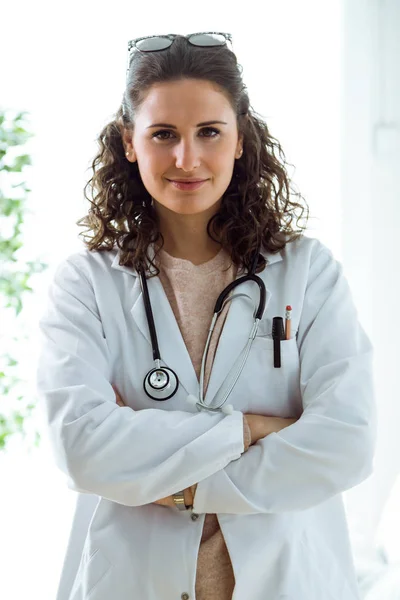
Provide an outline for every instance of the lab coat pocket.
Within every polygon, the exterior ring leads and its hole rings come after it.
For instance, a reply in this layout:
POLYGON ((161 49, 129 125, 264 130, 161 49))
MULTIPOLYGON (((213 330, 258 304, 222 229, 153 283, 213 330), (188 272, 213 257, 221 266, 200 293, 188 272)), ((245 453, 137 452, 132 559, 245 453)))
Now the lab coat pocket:
POLYGON ((248 372, 247 381, 249 404, 246 411, 273 416, 288 417, 299 417, 302 411, 300 387, 300 362, 296 334, 290 339, 280 341, 281 367, 274 367, 274 341, 271 335, 265 333, 262 327, 253 341, 251 366, 252 372, 248 372), (260 397, 260 390, 264 391, 260 397), (262 381, 262 387, 259 386, 262 381))
MULTIPOLYGON (((272 319, 268 318, 264 318, 259 321, 258 326, 257 332, 257 336, 267 337, 271 339, 272 339, 272 319)), ((291 339, 297 337, 297 331, 294 331, 294 324, 291 325, 291 330, 290 337, 291 339)))
POLYGON ((94 598, 93 594, 100 584, 111 570, 112 565, 104 555, 101 550, 97 548, 88 557, 85 551, 83 553, 72 591, 69 600, 88 600, 94 598))

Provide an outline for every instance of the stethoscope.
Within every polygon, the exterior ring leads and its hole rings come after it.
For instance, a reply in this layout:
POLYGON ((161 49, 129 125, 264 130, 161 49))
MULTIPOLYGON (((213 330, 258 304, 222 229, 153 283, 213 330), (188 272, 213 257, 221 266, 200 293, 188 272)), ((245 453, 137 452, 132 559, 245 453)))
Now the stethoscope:
MULTIPOLYGON (((255 274, 260 252, 260 247, 255 254, 249 273, 230 283, 221 293, 216 302, 205 348, 202 359, 200 378, 199 399, 190 393, 186 401, 192 405, 196 405, 199 411, 203 409, 214 412, 220 410, 226 414, 233 414, 233 405, 224 406, 226 401, 233 389, 244 367, 258 329, 258 324, 264 313, 266 301, 266 288, 262 279, 255 274), (259 306, 254 315, 254 322, 246 344, 226 379, 230 379, 229 384, 222 398, 222 402, 217 406, 210 406, 205 404, 203 395, 204 387, 204 374, 207 355, 212 333, 217 319, 225 304, 225 300, 230 303, 234 297, 247 296, 246 294, 237 294, 226 300, 231 291, 241 284, 248 281, 253 281, 258 284, 260 295, 259 306)), ((155 367, 148 372, 144 379, 143 386, 147 396, 156 401, 165 401, 174 396, 179 386, 179 380, 177 374, 171 369, 166 366, 161 366, 161 359, 146 278, 143 269, 139 268, 138 270, 151 341, 155 367)), ((216 395, 217 398, 221 390, 222 385, 216 395)))

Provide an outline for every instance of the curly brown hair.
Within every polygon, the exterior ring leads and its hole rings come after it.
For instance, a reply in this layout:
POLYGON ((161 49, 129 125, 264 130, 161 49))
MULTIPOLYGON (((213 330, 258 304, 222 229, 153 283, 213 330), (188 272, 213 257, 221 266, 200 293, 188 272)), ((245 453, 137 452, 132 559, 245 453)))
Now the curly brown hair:
MULTIPOLYGON (((243 135, 243 156, 235 161, 232 178, 222 198, 219 210, 208 222, 206 233, 226 250, 237 267, 247 271, 251 268, 255 252, 260 247, 274 254, 284 248, 286 243, 301 236, 306 225, 294 231, 292 223, 295 217, 297 226, 300 219, 308 219, 308 207, 290 200, 290 180, 287 173, 285 155, 278 141, 270 135, 267 125, 250 106, 249 97, 242 79, 242 67, 238 64, 236 56, 228 47, 198 47, 190 44, 184 36, 177 36, 167 50, 156 52, 134 52, 127 72, 127 83, 120 106, 113 120, 104 127, 98 138, 99 151, 92 163, 93 175, 84 188, 84 195, 92 205, 87 214, 75 224, 89 228, 80 234, 90 251, 110 251, 117 245, 120 250, 120 264, 143 270, 149 262, 155 269, 152 276, 160 273, 148 252, 149 244, 154 244, 154 259, 164 244, 152 198, 142 182, 137 163, 131 163, 126 159, 122 136, 123 128, 133 132, 135 116, 145 99, 147 93, 153 84, 186 79, 205 80, 214 84, 226 95, 237 117, 238 132, 243 135), (92 200, 85 194, 89 186, 92 192, 92 200), (296 209, 302 210, 296 218, 296 209)), ((256 269, 257 274, 265 268, 266 260, 261 254, 256 269)))

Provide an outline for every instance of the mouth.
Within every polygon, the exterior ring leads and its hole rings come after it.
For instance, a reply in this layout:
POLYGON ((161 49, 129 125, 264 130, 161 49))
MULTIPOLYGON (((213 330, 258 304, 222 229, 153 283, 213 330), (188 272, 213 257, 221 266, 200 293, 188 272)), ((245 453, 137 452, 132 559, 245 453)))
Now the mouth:
POLYGON ((181 181, 167 180, 178 189, 183 191, 188 190, 186 191, 196 190, 199 188, 209 180, 191 181, 185 182, 181 181))

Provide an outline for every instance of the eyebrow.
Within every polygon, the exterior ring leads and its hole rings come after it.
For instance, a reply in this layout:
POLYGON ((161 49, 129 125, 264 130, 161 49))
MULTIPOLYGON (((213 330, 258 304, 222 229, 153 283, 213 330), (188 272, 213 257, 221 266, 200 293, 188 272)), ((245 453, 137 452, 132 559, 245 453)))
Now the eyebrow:
MULTIPOLYGON (((209 125, 217 123, 227 125, 227 123, 222 121, 214 120, 215 121, 210 121, 202 122, 197 124, 196 127, 200 127, 209 125)), ((177 129, 177 127, 171 124, 163 123, 157 123, 149 126, 146 128, 161 127, 166 127, 174 129, 177 129)))

